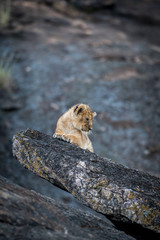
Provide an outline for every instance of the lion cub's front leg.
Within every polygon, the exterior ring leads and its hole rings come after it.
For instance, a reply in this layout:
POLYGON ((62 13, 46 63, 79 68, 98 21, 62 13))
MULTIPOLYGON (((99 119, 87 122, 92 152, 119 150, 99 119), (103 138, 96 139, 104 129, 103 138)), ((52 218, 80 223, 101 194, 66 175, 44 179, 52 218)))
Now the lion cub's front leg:
POLYGON ((64 139, 62 140, 72 143, 78 146, 80 146, 79 139, 75 136, 70 134, 66 134, 62 131, 58 130, 58 132, 57 130, 53 136, 56 138, 60 139, 64 139))
POLYGON ((58 130, 58 132, 57 130, 53 136, 54 137, 59 139, 63 139, 63 140, 71 143, 71 140, 67 137, 63 131, 58 130))
POLYGON ((84 148, 83 144, 81 139, 73 135, 69 134, 64 136, 67 138, 65 139, 69 139, 70 143, 72 143, 80 147, 81 148, 88 150, 91 152, 94 152, 93 147, 91 142, 89 141, 88 147, 86 147, 84 148))
POLYGON ((94 152, 93 147, 92 145, 87 148, 85 148, 91 152, 94 152))
POLYGON ((81 147, 80 144, 79 139, 75 136, 70 134, 66 134, 68 135, 65 135, 66 139, 68 139, 70 143, 72 143, 80 147, 81 147))

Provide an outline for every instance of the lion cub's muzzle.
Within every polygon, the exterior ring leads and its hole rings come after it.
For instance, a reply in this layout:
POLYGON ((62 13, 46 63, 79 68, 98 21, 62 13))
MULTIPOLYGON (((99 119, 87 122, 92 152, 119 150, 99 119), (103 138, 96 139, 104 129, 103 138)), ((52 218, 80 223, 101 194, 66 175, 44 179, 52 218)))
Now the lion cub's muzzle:
POLYGON ((84 131, 88 132, 92 130, 92 127, 90 126, 84 126, 82 129, 82 131, 84 131))

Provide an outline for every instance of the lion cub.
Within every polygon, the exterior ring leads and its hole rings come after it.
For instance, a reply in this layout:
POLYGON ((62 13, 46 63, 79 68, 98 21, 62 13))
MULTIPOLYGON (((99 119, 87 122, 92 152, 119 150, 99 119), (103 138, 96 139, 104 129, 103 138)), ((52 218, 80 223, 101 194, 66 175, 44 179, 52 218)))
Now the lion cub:
POLYGON ((64 140, 72 143, 75 144, 81 148, 86 149, 92 152, 93 152, 93 147, 91 142, 88 136, 88 132, 92 129, 92 125, 93 117, 96 116, 96 113, 92 111, 88 105, 83 104, 79 104, 72 107, 59 118, 57 122, 57 126, 55 132, 54 137, 63 139, 64 140))

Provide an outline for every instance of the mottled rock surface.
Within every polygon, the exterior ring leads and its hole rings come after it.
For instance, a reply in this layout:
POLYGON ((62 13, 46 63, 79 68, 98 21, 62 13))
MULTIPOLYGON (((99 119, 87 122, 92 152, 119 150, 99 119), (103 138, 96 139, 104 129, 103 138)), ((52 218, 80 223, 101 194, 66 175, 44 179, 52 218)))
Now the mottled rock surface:
POLYGON ((95 240, 99 239, 100 240, 107 239, 120 240, 118 239, 130 240, 134 239, 123 232, 116 229, 114 225, 110 221, 106 219, 103 220, 93 214, 77 209, 70 208, 66 205, 58 203, 52 199, 39 194, 33 191, 27 190, 19 186, 7 181, 5 178, 0 177, 0 239, 8 239, 10 240, 23 239, 60 240, 64 239, 68 240, 75 239, 82 240, 80 239, 88 240, 90 239, 95 240))
POLYGON ((111 217, 119 221, 136 223, 146 228, 160 233, 160 197, 159 193, 160 187, 160 179, 143 172, 130 169, 103 158, 99 157, 95 154, 81 149, 71 144, 53 138, 40 132, 32 130, 28 130, 16 134, 13 138, 13 153, 22 165, 42 177, 54 184, 70 192, 84 204, 95 210, 111 217))

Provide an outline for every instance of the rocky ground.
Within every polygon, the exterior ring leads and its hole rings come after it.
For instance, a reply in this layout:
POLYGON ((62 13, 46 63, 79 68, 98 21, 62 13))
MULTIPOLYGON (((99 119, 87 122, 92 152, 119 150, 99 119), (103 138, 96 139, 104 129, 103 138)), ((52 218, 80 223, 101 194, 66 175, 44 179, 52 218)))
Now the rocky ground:
POLYGON ((58 5, 52 6, 52 4, 46 5, 41 1, 22 1, 14 0, 12 10, 12 20, 10 29, 1 29, 0 42, 0 58, 2 59, 4 55, 12 58, 12 86, 10 91, 0 89, 1 113, 0 119, 1 125, 0 145, 1 157, 0 174, 27 188, 33 189, 46 195, 59 199, 60 195, 62 200, 72 204, 70 195, 62 194, 58 188, 55 190, 52 185, 23 169, 12 156, 11 143, 13 134, 21 130, 28 128, 39 130, 50 135, 53 135, 58 117, 71 106, 80 102, 89 104, 93 110, 97 112, 93 133, 91 137, 95 151, 98 155, 109 158, 128 167, 145 171, 153 175, 160 176, 160 166, 159 162, 160 154, 160 110, 159 106, 160 96, 160 39, 158 5, 160 1, 153 1, 156 5, 149 7, 147 1, 143 1, 143 8, 139 8, 135 5, 128 6, 126 1, 122 1, 122 5, 114 3, 116 7, 112 9, 89 13, 80 12, 72 7, 63 4, 63 8, 58 5))

